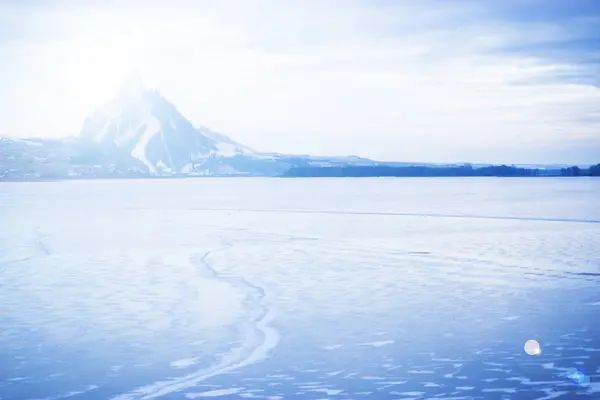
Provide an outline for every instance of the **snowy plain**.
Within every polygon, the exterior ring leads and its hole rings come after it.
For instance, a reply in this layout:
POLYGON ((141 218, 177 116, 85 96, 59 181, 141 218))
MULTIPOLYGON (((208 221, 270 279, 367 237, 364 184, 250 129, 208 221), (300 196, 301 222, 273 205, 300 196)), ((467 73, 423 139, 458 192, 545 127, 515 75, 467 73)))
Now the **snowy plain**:
POLYGON ((589 178, 546 179, 454 178, 352 179, 202 178, 194 179, 0 183, 0 399, 180 399, 184 398, 341 399, 465 399, 482 398, 539 399, 600 397, 600 206, 600 180, 589 178), (539 340, 543 352, 538 356, 527 356, 522 347, 528 339, 539 340), (573 381, 573 368, 583 373, 588 380, 573 381))

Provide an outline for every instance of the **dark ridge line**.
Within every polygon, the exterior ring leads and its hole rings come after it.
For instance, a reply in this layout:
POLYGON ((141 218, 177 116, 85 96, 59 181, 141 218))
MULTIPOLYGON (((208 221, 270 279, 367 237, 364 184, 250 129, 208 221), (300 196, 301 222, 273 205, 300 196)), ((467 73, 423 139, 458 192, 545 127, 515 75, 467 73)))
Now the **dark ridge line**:
POLYGON ((564 272, 571 275, 583 276, 596 277, 600 277, 600 273, 582 272, 564 272))
POLYGON ((272 213, 309 214, 336 215, 361 215, 384 216, 398 216, 419 217, 442 218, 475 219, 504 220, 529 221, 534 222, 560 222, 573 223, 600 224, 600 220, 590 219, 549 218, 543 217, 527 217, 505 216, 490 216, 480 215, 458 214, 411 213, 389 212, 346 211, 322 210, 309 210, 277 209, 270 210, 268 209, 240 209, 218 208, 190 208, 189 211, 211 211, 234 212, 249 212, 272 213))

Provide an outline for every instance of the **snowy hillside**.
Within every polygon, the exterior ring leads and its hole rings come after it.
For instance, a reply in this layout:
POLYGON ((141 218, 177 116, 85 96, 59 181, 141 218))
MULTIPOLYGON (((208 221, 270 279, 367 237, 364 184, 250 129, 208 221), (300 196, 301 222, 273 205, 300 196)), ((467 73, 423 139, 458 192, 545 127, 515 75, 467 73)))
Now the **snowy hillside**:
MULTIPOLYGON (((171 173, 192 173, 196 171, 196 164, 202 164, 206 159, 241 156, 252 156, 253 151, 223 135, 215 133, 205 128, 196 128, 167 100, 158 91, 144 90, 140 82, 135 80, 127 83, 114 99, 100 107, 85 122, 80 137, 104 144, 112 144, 126 151, 133 157, 144 163, 152 174, 171 173)), ((234 173, 238 172, 231 168, 223 168, 223 173, 234 173)))

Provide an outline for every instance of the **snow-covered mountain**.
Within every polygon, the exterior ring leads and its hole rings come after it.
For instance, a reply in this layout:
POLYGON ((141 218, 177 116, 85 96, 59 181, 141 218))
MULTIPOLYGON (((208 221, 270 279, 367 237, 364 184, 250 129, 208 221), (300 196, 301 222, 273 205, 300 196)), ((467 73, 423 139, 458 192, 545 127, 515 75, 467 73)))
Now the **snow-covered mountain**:
POLYGON ((100 107, 85 121, 80 138, 119 149, 145 165, 151 174, 158 175, 182 174, 189 175, 278 175, 295 166, 319 166, 354 164, 367 165, 375 162, 354 156, 346 157, 317 157, 305 155, 291 155, 257 152, 222 134, 214 132, 204 126, 195 126, 178 111, 175 106, 163 97, 160 92, 153 90, 145 90, 139 78, 134 77, 127 81, 115 98, 100 107))
MULTIPOLYGON (((157 91, 144 89, 139 79, 132 79, 125 84, 115 98, 100 107, 85 121, 80 137, 102 144, 110 144, 122 149, 147 166, 151 173, 160 174, 205 172, 202 166, 211 160, 216 167, 215 158, 250 157, 258 154, 249 148, 223 135, 213 132, 206 128, 195 126, 180 113, 173 104, 167 100, 157 91)), ((228 165, 220 165, 214 173, 233 174, 241 172, 228 165)))
POLYGON ((278 176, 294 167, 360 165, 371 165, 377 162, 354 156, 342 157, 330 157, 258 152, 225 136, 202 126, 194 125, 187 119, 158 91, 144 89, 140 79, 133 77, 124 84, 114 98, 99 107, 85 121, 80 135, 69 139, 51 140, 31 138, 26 140, 8 139, 0 141, 0 167, 5 178, 13 176, 46 178, 75 177, 125 177, 154 175, 159 176, 185 175, 222 176, 278 176))

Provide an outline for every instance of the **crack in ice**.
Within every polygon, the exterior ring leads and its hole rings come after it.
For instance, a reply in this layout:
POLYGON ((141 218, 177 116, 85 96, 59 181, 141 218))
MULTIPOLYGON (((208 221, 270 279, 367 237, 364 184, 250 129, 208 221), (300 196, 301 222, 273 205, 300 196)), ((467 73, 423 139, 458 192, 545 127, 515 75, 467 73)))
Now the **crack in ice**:
POLYGON ((192 257, 189 261, 198 264, 200 273, 207 279, 213 279, 227 282, 236 287, 240 287, 247 292, 249 289, 257 293, 257 300, 258 306, 254 313, 254 317, 248 320, 248 339, 240 346, 231 350, 216 363, 210 367, 176 378, 164 381, 160 381, 137 389, 131 392, 113 397, 113 400, 142 400, 155 398, 194 387, 199 383, 213 377, 254 364, 267 357, 269 352, 278 345, 279 335, 276 330, 269 325, 275 316, 275 312, 266 306, 266 294, 263 288, 255 285, 242 278, 221 275, 211 266, 207 259, 211 254, 231 248, 233 246, 229 244, 223 247, 206 252, 200 257, 192 257))

